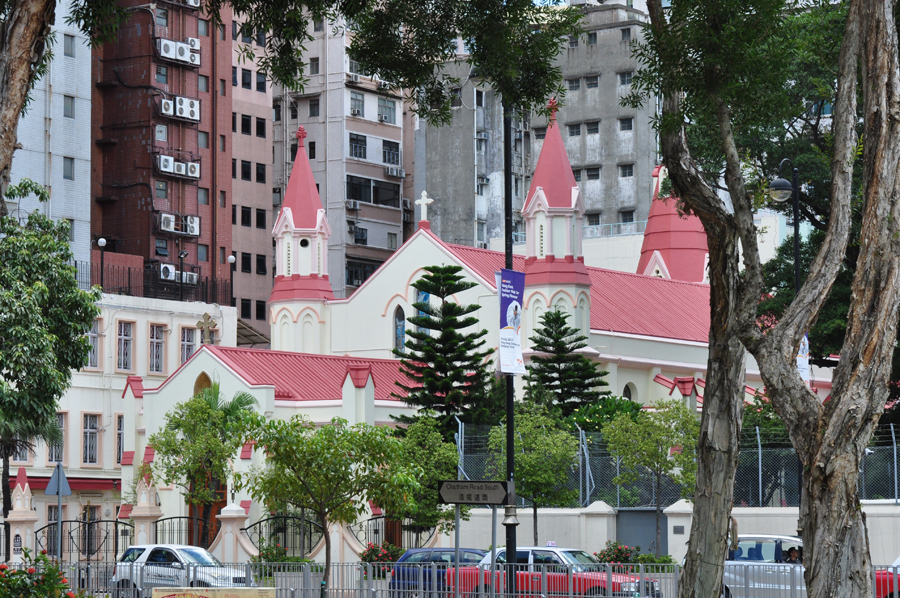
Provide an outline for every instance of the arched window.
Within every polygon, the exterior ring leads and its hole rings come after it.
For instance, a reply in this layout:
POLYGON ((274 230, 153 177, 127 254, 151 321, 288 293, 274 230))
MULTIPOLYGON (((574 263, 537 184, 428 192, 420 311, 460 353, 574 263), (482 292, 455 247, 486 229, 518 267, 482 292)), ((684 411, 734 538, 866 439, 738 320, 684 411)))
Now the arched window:
POLYGON ((204 389, 212 386, 212 382, 206 372, 202 372, 195 381, 195 384, 193 390, 193 395, 195 396, 204 389))
POLYGON ((402 307, 398 306, 395 311, 394 316, 394 348, 400 351, 404 351, 405 345, 405 323, 406 325, 405 313, 402 307))
POLYGON ((629 382, 624 387, 622 393, 623 398, 634 401, 637 401, 637 389, 633 383, 629 382))

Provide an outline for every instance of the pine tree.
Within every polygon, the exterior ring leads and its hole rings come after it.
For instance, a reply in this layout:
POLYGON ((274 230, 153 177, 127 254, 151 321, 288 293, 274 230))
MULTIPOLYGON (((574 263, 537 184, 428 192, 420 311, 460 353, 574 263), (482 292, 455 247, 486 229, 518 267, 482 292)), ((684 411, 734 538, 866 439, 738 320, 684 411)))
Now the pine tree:
MULTIPOLYGON (((460 266, 432 266, 425 269, 428 273, 411 285, 419 291, 429 295, 429 300, 413 303, 418 315, 407 318, 412 327, 407 331, 406 352, 395 349, 394 354, 401 358, 400 371, 409 379, 409 384, 396 383, 407 395, 393 394, 411 405, 435 412, 441 432, 446 439, 452 439, 457 426, 454 415, 467 423, 482 423, 473 420, 473 416, 481 420, 481 408, 488 397, 490 384, 487 358, 493 353, 492 349, 483 350, 487 331, 483 329, 466 333, 462 330, 478 325, 478 319, 470 314, 479 309, 479 305, 463 305, 450 301, 448 297, 474 287, 475 283, 463 281, 460 266)), ((394 419, 401 423, 413 423, 422 416, 399 416, 394 419)))
POLYGON ((597 370, 597 366, 583 355, 574 352, 587 345, 587 338, 576 329, 567 325, 568 314, 558 309, 549 311, 541 316, 541 326, 530 339, 533 343, 532 349, 536 354, 527 368, 528 372, 524 378, 526 382, 526 399, 539 403, 544 403, 547 408, 555 411, 564 418, 580 407, 586 406, 610 395, 610 390, 599 391, 595 388, 609 386, 603 378, 608 372, 597 370))

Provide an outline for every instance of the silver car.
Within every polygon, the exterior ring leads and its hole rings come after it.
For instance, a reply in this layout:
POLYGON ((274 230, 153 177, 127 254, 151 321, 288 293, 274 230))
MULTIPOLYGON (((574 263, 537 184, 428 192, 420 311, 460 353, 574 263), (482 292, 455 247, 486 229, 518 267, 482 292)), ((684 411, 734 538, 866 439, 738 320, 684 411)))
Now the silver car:
POLYGON ((724 598, 805 598, 806 592, 802 562, 803 551, 801 539, 793 536, 763 535, 739 535, 737 549, 729 551, 725 564, 722 594, 724 598), (795 548, 798 562, 791 562, 790 550, 795 548))
MULTIPOLYGON (((136 545, 128 548, 116 564, 110 584, 114 589, 116 598, 140 598, 150 596, 153 587, 230 587, 246 585, 246 570, 226 566, 206 550, 197 547, 181 545, 136 545)), ((250 586, 256 586, 251 578, 250 586)))

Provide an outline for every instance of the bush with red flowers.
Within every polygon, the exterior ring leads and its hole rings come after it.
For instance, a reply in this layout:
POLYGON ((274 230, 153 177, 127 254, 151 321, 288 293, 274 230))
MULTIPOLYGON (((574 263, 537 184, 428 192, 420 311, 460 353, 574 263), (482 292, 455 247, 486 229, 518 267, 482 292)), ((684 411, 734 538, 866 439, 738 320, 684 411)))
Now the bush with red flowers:
POLYGON ((0 598, 63 598, 79 598, 85 595, 81 592, 73 592, 69 587, 68 581, 55 562, 51 561, 46 555, 45 551, 33 557, 29 550, 23 548, 23 564, 10 566, 6 564, 0 564, 0 598))
MULTIPOLYGON (((387 542, 380 545, 369 542, 365 550, 358 554, 361 561, 365 563, 392 563, 397 561, 404 552, 404 550, 394 545, 387 542)), ((384 578, 391 569, 391 565, 379 566, 374 568, 374 578, 384 578)))

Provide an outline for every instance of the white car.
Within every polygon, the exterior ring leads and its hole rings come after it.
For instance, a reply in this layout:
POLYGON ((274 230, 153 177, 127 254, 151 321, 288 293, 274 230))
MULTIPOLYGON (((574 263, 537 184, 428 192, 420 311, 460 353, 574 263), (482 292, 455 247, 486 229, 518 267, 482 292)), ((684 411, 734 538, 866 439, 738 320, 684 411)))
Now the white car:
POLYGON ((788 596, 796 598, 804 598, 806 594, 802 561, 803 554, 802 539, 792 536, 766 535, 747 535, 738 535, 738 545, 736 550, 729 550, 725 565, 722 597, 727 598, 760 598, 772 596, 788 596), (800 563, 789 563, 789 551, 793 548, 797 550, 800 563))
MULTIPOLYGON (((110 584, 115 590, 115 598, 142 598, 150 595, 153 587, 231 587, 247 585, 246 570, 224 566, 219 560, 204 549, 192 546, 180 545, 136 545, 128 548, 116 564, 110 584)), ((256 586, 251 577, 249 586, 256 586)))

